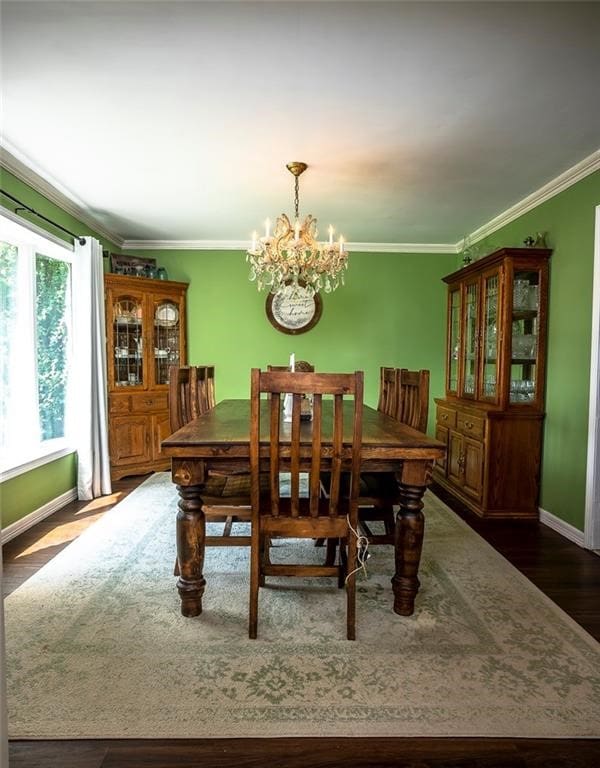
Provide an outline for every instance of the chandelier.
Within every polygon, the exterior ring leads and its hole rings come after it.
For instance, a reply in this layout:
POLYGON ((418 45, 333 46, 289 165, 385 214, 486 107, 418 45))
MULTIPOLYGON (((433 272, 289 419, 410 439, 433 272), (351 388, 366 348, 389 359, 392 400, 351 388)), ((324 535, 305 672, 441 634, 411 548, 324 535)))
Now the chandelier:
POLYGON ((289 296, 297 296, 303 293, 313 295, 322 289, 326 292, 331 292, 344 283, 343 272, 347 267, 347 252, 344 247, 344 240, 341 235, 335 244, 333 238, 334 229, 330 225, 328 242, 317 242, 317 220, 309 213, 301 224, 299 214, 299 176, 308 168, 304 162, 291 162, 286 166, 295 178, 295 220, 293 226, 286 214, 282 214, 277 220, 272 235, 270 219, 265 220, 265 236, 258 238, 255 231, 252 236, 252 244, 245 257, 251 268, 249 279, 256 280, 258 289, 269 288, 271 293, 277 293, 285 289, 289 296))

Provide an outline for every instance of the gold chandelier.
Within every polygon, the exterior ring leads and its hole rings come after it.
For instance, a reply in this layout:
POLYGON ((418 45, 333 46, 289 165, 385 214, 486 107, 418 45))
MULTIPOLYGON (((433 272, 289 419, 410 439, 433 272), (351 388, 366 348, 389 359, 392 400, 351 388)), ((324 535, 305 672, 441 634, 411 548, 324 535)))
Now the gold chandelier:
POLYGON ((278 293, 285 288, 287 293, 292 296, 302 293, 313 295, 319 291, 331 292, 344 283, 343 272, 347 267, 348 256, 341 234, 337 243, 333 241, 334 228, 329 226, 329 241, 321 243, 317 241, 317 220, 309 213, 301 224, 299 216, 299 176, 308 168, 304 162, 291 162, 286 166, 295 178, 295 221, 293 226, 286 214, 282 214, 276 221, 272 236, 270 219, 265 220, 265 236, 258 238, 255 231, 252 236, 252 244, 245 259, 250 263, 250 281, 256 280, 258 289, 269 288, 271 293, 278 293))

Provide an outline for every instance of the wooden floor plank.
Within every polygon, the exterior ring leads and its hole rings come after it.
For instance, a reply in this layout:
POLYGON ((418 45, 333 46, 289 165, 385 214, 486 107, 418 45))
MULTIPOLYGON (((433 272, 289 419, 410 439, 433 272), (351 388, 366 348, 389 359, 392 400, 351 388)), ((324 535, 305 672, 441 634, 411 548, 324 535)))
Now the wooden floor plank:
MULTIPOLYGON (((10 743, 10 768, 192 768, 265 768, 386 768, 391 765, 397 768, 596 768, 600 763, 600 740, 560 740, 439 738, 391 739, 296 739, 275 739, 19 741, 10 743)), ((439 495, 475 530, 594 637, 600 641, 600 557, 580 548, 545 526, 535 522, 486 521, 475 517, 440 491, 439 495)), ((114 484, 116 496, 89 509, 84 502, 73 502, 4 546, 3 593, 9 594, 66 546, 84 530, 143 481, 144 477, 123 479, 114 484)))

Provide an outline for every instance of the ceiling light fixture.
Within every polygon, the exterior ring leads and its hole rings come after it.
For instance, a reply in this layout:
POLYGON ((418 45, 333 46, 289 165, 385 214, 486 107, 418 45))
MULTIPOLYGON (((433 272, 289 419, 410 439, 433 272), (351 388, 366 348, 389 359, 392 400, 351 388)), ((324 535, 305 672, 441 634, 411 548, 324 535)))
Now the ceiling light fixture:
POLYGON ((269 288, 271 293, 279 293, 284 287, 289 295, 309 294, 313 295, 319 291, 331 292, 344 283, 343 272, 347 267, 348 254, 344 246, 344 239, 341 234, 337 243, 333 241, 334 228, 330 225, 328 242, 317 242, 317 220, 309 213, 301 224, 299 214, 299 177, 308 167, 304 162, 291 162, 286 166, 295 178, 295 221, 293 226, 286 214, 282 214, 276 221, 274 230, 271 236, 271 220, 265 220, 265 236, 258 238, 255 231, 252 236, 252 243, 246 257, 251 266, 250 281, 256 280, 258 289, 269 288))

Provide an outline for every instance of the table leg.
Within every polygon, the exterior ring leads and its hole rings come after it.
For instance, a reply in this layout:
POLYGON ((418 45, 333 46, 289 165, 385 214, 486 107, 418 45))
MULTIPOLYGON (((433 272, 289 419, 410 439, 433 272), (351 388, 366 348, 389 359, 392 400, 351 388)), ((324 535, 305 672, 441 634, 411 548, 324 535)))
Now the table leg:
POLYGON ((397 515, 395 531, 395 574, 391 580, 394 594, 394 612, 405 617, 414 613, 414 602, 420 585, 418 574, 424 533, 423 496, 431 476, 432 462, 416 462, 405 462, 399 481, 399 493, 400 509, 397 515))
POLYGON ((199 616, 202 611, 202 598, 206 583, 203 573, 205 546, 205 516, 202 510, 201 485, 176 486, 180 496, 176 523, 177 539, 177 554, 179 569, 179 575, 177 586, 181 600, 181 613, 187 617, 199 616))

